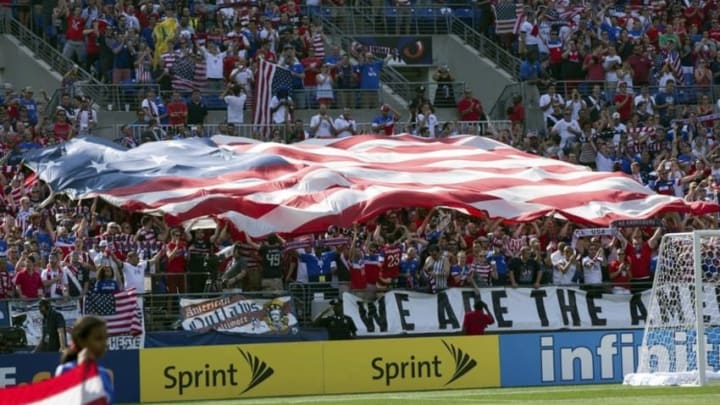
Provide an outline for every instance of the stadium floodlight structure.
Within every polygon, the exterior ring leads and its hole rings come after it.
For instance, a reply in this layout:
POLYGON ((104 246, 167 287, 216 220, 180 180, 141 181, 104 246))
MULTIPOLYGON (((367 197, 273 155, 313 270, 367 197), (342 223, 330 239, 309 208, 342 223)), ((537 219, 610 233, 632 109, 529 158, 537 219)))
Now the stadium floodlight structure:
POLYGON ((660 245, 642 343, 639 352, 636 372, 625 376, 624 383, 631 385, 705 385, 710 380, 720 379, 720 230, 704 230, 685 233, 665 234, 660 245))

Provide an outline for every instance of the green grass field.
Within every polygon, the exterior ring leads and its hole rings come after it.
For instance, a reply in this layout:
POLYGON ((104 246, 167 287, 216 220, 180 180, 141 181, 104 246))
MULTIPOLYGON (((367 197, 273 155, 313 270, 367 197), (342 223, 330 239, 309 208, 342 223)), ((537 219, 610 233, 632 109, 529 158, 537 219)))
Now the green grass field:
POLYGON ((530 404, 537 405, 565 403, 577 404, 581 401, 582 405, 609 404, 615 401, 620 405, 642 404, 647 405, 677 405, 681 404, 696 405, 720 405, 720 385, 716 384, 703 387, 631 387, 618 385, 601 385, 489 389, 469 390, 435 391, 349 395, 337 395, 215 401, 198 401, 165 403, 157 405, 226 405, 239 404, 246 405, 255 404, 259 405, 292 404, 339 404, 343 405, 406 404, 410 405, 433 404, 530 404))

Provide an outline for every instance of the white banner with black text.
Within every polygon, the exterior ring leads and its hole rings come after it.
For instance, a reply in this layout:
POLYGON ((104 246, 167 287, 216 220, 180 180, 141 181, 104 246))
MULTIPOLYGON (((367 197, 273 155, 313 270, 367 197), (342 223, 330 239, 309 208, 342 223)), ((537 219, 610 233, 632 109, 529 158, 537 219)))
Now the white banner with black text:
MULTIPOLYGON (((546 287, 538 289, 526 288, 515 289, 499 287, 480 290, 480 297, 488 306, 495 320, 495 324, 488 327, 487 332, 560 330, 565 329, 614 329, 643 328, 651 295, 650 291, 635 295, 589 294, 579 288, 546 287)), ((343 295, 344 312, 354 320, 360 336, 374 336, 408 334, 452 333, 461 331, 465 312, 473 307, 476 297, 475 291, 471 289, 453 288, 435 294, 404 291, 393 291, 373 302, 364 301, 349 292, 343 295)))

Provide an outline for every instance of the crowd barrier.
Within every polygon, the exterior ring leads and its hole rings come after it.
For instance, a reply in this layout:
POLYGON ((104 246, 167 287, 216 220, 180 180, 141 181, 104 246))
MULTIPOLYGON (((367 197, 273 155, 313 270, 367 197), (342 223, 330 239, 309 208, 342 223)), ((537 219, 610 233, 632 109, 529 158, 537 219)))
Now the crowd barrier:
MULTIPOLYGON (((117 124, 115 128, 115 134, 122 137, 116 139, 117 142, 128 142, 124 137, 130 136, 136 141, 142 139, 144 133, 154 129, 158 132, 153 134, 158 137, 184 138, 193 136, 206 137, 220 134, 250 138, 259 138, 261 134, 274 130, 292 130, 293 124, 281 125, 271 125, 267 126, 251 124, 235 124, 231 126, 224 124, 208 124, 200 126, 188 125, 158 125, 152 128, 148 125, 142 124, 117 124)), ((492 120, 490 121, 447 121, 439 122, 436 134, 440 134, 445 125, 450 124, 455 128, 454 132, 460 134, 488 136, 494 132, 509 131, 512 125, 509 120, 492 120)), ((360 122, 355 124, 358 134, 364 134, 375 133, 370 122, 360 122)), ((405 122, 398 122, 395 126, 395 134, 413 131, 413 124, 405 122)), ((305 124, 302 129, 309 132, 309 125, 305 124)))
MULTIPOLYGON (((544 386, 583 384, 620 383, 624 375, 635 370, 643 334, 642 330, 613 329, 600 331, 577 331, 511 334, 463 337, 452 336, 342 341, 305 342, 159 348, 107 353, 100 363, 113 373, 117 403, 144 403, 186 400, 211 400, 306 395, 341 394, 495 387, 544 386)), ((51 377, 59 358, 57 353, 0 355, 0 387, 33 382, 51 377)), ((666 364, 673 358, 693 366, 694 350, 679 332, 662 346, 654 346, 649 349, 666 364)), ((706 329, 709 367, 720 370, 720 328, 706 329)))

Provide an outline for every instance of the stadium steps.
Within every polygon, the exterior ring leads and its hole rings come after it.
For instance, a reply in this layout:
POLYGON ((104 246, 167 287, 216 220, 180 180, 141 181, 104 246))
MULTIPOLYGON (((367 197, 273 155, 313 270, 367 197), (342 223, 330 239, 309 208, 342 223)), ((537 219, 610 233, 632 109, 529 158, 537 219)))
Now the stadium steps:
MULTIPOLYGON (((48 80, 28 74, 27 67, 22 61, 6 57, 2 57, 6 70, 13 70, 19 79, 15 83, 25 83, 29 86, 41 84, 48 90, 60 89, 64 75, 76 64, 62 55, 56 48, 12 17, 0 16, 0 32, 6 36, 26 53, 32 55, 36 62, 42 65, 48 74, 52 76, 58 83, 54 86, 46 86, 42 84, 48 80)), ((83 68, 78 68, 79 83, 100 85, 101 83, 83 68)), ((51 113, 59 103, 60 93, 49 94, 52 98, 46 107, 46 113, 51 113)), ((96 91, 86 95, 97 101, 103 96, 98 93, 100 86, 95 86, 96 91)))

